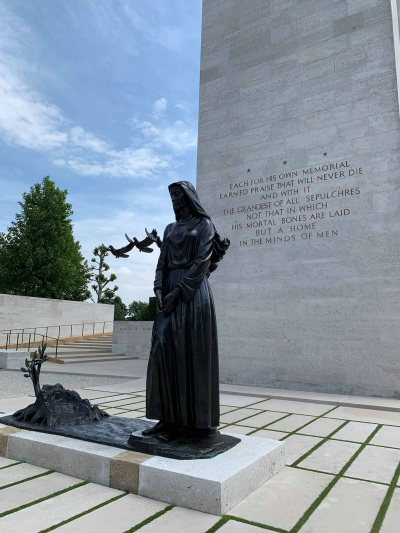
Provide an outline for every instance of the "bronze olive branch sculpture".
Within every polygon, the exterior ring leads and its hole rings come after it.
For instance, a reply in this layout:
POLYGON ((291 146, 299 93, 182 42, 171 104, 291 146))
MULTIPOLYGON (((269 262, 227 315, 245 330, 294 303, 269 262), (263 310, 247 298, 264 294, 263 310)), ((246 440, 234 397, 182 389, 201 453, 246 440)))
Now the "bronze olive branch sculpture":
POLYGON ((35 350, 33 357, 30 359, 26 358, 25 362, 26 368, 21 367, 21 371, 24 372, 24 377, 30 377, 32 381, 36 398, 38 397, 41 390, 39 378, 42 364, 48 360, 47 356, 45 352, 47 344, 42 345, 44 346, 39 346, 37 351, 35 350))

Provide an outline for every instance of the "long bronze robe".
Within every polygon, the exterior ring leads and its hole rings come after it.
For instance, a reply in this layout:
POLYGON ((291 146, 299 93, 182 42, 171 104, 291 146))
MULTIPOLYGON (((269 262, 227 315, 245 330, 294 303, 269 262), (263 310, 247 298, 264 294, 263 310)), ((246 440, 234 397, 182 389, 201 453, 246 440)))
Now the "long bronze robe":
POLYGON ((207 276, 210 265, 215 230, 211 220, 205 217, 192 217, 182 222, 178 221, 167 226, 164 237, 156 272, 154 288, 161 289, 164 297, 179 285, 180 297, 175 309, 172 313, 158 313, 153 329, 152 345, 149 360, 147 379, 146 417, 194 428, 210 428, 219 426, 219 376, 216 320, 213 299, 207 276))

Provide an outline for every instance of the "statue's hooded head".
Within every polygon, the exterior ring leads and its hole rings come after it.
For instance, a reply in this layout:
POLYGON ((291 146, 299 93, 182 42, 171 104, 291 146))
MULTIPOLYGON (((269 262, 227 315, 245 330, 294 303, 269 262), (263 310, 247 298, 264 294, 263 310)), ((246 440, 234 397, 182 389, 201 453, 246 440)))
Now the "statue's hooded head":
MULTIPOLYGON (((210 216, 206 212, 201 204, 194 186, 190 182, 184 181, 176 182, 169 185, 169 191, 178 187, 184 192, 186 203, 190 209, 191 212, 194 217, 201 217, 210 219, 210 216)), ((209 270, 210 273, 214 271, 217 267, 219 262, 224 256, 230 244, 229 239, 222 239, 216 230, 214 225, 215 236, 214 234, 213 251, 211 258, 211 264, 209 270)), ((178 214, 175 209, 175 214, 178 221, 178 214)))
MULTIPOLYGON (((186 181, 181 181, 173 183, 168 187, 170 192, 174 188, 180 188, 184 193, 187 206, 188 205, 193 216, 197 217, 201 217, 210 218, 202 206, 198 197, 195 187, 190 182, 186 181)), ((176 217, 179 215, 175 212, 176 217)))

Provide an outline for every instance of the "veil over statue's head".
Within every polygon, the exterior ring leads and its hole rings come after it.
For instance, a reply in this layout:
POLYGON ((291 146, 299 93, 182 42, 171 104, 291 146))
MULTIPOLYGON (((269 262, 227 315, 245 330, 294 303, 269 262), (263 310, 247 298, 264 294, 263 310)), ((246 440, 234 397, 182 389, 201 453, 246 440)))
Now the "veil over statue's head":
MULTIPOLYGON (((185 195, 186 201, 193 216, 207 218, 211 220, 211 218, 204 209, 197 194, 197 192, 193 184, 187 181, 182 181, 178 182, 174 182, 168 186, 169 192, 173 188, 178 187, 182 189, 185 195)), ((230 245, 229 238, 221 239, 213 223, 215 233, 213 245, 213 252, 211 258, 211 264, 209 270, 210 273, 214 271, 218 266, 218 264, 224 256, 230 245)))

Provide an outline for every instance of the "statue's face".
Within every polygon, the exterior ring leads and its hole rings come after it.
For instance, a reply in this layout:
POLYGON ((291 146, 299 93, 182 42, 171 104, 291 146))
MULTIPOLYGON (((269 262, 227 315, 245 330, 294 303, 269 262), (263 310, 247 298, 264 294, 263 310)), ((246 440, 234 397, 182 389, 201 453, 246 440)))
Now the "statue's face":
POLYGON ((182 209, 187 206, 185 195, 183 191, 180 187, 173 187, 169 190, 174 210, 176 212, 182 209))

